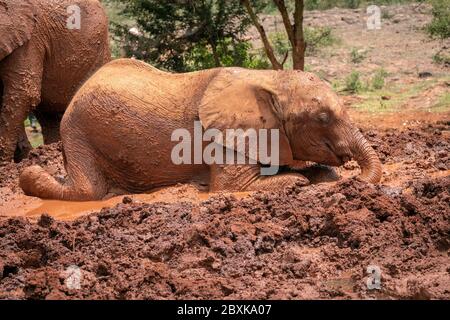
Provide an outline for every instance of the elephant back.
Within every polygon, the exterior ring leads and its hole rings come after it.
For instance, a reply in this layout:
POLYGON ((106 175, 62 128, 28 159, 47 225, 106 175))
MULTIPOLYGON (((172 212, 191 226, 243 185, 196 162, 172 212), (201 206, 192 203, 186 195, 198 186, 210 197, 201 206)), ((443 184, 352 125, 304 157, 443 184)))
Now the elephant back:
POLYGON ((10 54, 16 49, 22 46, 31 39, 36 23, 37 8, 33 0, 0 0, 0 61, 10 54))

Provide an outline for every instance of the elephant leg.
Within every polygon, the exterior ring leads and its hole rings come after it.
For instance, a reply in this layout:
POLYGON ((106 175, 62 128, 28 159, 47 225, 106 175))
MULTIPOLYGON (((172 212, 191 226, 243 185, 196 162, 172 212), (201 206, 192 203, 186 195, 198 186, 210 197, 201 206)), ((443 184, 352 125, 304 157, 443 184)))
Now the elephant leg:
POLYGON ((261 167, 258 165, 213 165, 210 167, 211 173, 210 190, 214 192, 217 191, 242 191, 277 190, 293 184, 308 185, 310 180, 298 173, 284 173, 271 176, 261 176, 260 171, 261 167))
POLYGON ((0 162, 5 161, 10 161, 13 159, 17 145, 24 129, 23 124, 31 109, 40 103, 41 93, 41 86, 43 67, 43 58, 36 49, 25 46, 20 49, 9 56, 3 63, 1 73, 3 89, 2 105, 0 109, 0 162), (37 60, 29 60, 30 56, 37 60))
POLYGON ((42 129, 42 133, 44 140, 44 144, 49 144, 60 141, 60 124, 63 114, 64 113, 58 113, 42 112, 38 110, 34 112, 40 124, 42 129))
POLYGON ((309 165, 302 168, 296 167, 291 167, 287 169, 287 172, 298 173, 304 176, 313 184, 321 183, 326 182, 334 182, 340 180, 341 176, 337 173, 335 168, 328 166, 317 164, 309 165))
POLYGON ((0 161, 11 161, 13 158, 20 139, 20 138, 24 138, 24 127, 23 123, 27 116, 32 104, 31 99, 26 93, 14 90, 8 91, 7 87, 3 100, 0 117, 0 161))
POLYGON ((31 166, 27 168, 21 173, 19 183, 26 195, 49 199, 80 201, 99 200, 106 196, 108 189, 107 180, 98 166, 95 160, 95 152, 88 147, 84 141, 80 141, 73 138, 64 142, 64 156, 66 165, 67 177, 67 181, 63 184, 60 183, 40 166, 31 166))
POLYGON ((28 156, 29 152, 31 151, 32 147, 28 139, 25 129, 25 127, 23 127, 21 131, 14 155, 14 161, 17 163, 21 161, 28 156))

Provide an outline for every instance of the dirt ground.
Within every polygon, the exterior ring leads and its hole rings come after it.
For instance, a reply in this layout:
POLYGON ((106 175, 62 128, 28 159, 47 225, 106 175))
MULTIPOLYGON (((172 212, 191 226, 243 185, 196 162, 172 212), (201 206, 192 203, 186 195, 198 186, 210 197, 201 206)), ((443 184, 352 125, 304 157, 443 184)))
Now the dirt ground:
MULTIPOLYGON (((62 181, 65 177, 60 143, 35 148, 24 162, 0 167, 0 299, 356 299, 450 299, 450 104, 438 112, 432 108, 449 90, 448 67, 433 64, 432 55, 443 44, 427 40, 420 29, 429 19, 427 8, 409 5, 389 7, 389 17, 377 37, 362 28, 365 10, 334 9, 324 12, 311 12, 306 18, 307 25, 331 25, 344 43, 307 60, 313 70, 331 81, 342 78, 355 68, 367 74, 382 66, 389 71, 387 86, 406 87, 431 81, 423 90, 404 97, 399 103, 392 97, 394 107, 384 113, 358 107, 368 96, 354 95, 343 96, 352 117, 379 155, 383 165, 383 178, 380 185, 371 185, 354 178, 360 169, 353 161, 338 169, 342 179, 338 182, 304 186, 286 186, 285 190, 232 194, 209 194, 190 185, 178 185, 147 194, 115 197, 104 201, 82 202, 45 201, 25 196, 18 186, 18 174, 29 164, 38 164, 62 181), (348 62, 351 47, 368 48, 366 60, 356 66, 348 62), (381 289, 369 289, 366 282, 373 277, 366 272, 370 265, 381 269, 381 289), (79 289, 72 285, 74 265, 79 271, 79 289), (428 79, 419 78, 418 72, 430 72, 428 79)), ((264 24, 275 31, 276 23, 268 16, 264 24)))
MULTIPOLYGON (((285 190, 238 194, 218 194, 207 197, 190 186, 177 186, 158 192, 153 200, 141 201, 139 196, 120 197, 120 204, 74 219, 74 215, 60 216, 56 219, 46 214, 0 218, 0 298, 63 299, 214 299, 218 298, 237 299, 389 298, 450 299, 450 265, 448 255, 450 247, 450 120, 411 128, 369 129, 363 131, 378 152, 384 165, 384 177, 381 185, 374 186, 350 177, 358 172, 357 165, 349 163, 339 170, 343 177, 340 182, 306 186, 286 186, 285 190), (370 264, 381 268, 381 290, 368 290, 366 283, 368 277, 366 270, 370 264), (81 269, 81 286, 80 290, 68 288, 66 269, 74 265, 81 269)), ((17 199, 23 197, 17 186, 17 175, 21 168, 32 163, 38 163, 57 176, 64 177, 59 143, 38 148, 22 164, 12 164, 0 170, 2 214, 6 216, 5 203, 12 216, 20 206, 17 199)))

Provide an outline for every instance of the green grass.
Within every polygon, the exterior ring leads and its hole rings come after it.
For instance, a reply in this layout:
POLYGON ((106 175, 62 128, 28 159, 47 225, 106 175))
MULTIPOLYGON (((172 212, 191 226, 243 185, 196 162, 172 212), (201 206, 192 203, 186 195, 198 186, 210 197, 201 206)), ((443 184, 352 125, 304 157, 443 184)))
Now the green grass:
POLYGON ((450 93, 448 92, 443 95, 440 98, 436 104, 431 107, 431 110, 435 112, 442 112, 449 111, 450 107, 450 93))
MULTIPOLYGON (((405 85, 396 85, 392 84, 380 90, 369 90, 361 92, 358 96, 362 98, 362 102, 354 104, 353 108, 364 111, 374 113, 400 111, 399 107, 405 103, 409 99, 416 96, 435 85, 440 80, 449 81, 450 77, 445 77, 440 79, 426 80, 405 87, 405 85), (382 97, 388 97, 388 100, 383 100, 382 97)), ((450 110, 450 94, 445 92, 439 99, 437 103, 428 109, 429 111, 436 112, 444 112, 450 110)))
POLYGON ((28 117, 24 122, 24 125, 27 130, 27 136, 30 143, 33 148, 35 148, 39 146, 44 144, 43 137, 41 133, 41 128, 39 124, 37 124, 37 130, 39 131, 38 133, 30 132, 29 128, 30 126, 30 122, 28 117))
POLYGON ((28 139, 32 147, 35 148, 39 146, 44 144, 43 138, 42 134, 30 134, 32 135, 27 135, 28 137, 28 139))

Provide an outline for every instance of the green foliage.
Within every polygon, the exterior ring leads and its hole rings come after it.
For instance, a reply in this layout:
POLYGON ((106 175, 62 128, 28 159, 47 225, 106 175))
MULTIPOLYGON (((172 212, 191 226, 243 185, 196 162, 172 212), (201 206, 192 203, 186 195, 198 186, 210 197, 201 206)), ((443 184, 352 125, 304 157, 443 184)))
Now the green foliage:
MULTIPOLYGON (((203 60, 196 65, 210 65, 207 59, 212 55, 215 66, 219 66, 221 61, 228 59, 228 46, 224 43, 229 39, 234 44, 244 41, 243 36, 250 25, 250 20, 239 0, 214 0, 194 1, 176 0, 170 1, 148 0, 107 0, 120 8, 120 15, 127 17, 128 21, 133 21, 136 28, 139 32, 130 33, 130 24, 120 21, 112 23, 112 29, 115 39, 120 45, 126 56, 132 56, 150 63, 159 68, 177 71, 185 71, 193 67, 191 58, 201 56, 203 60), (227 48, 225 56, 221 56, 220 47, 227 48)), ((238 48, 242 51, 242 47, 233 44, 232 48, 238 48)))
POLYGON ((337 40, 332 33, 332 29, 329 27, 318 27, 314 28, 310 27, 304 27, 304 35, 307 46, 306 49, 306 55, 312 55, 316 53, 321 48, 334 44, 337 40))
POLYGON ((385 84, 385 79, 388 74, 387 73, 382 67, 375 72, 375 74, 372 79, 371 84, 372 89, 377 90, 379 90, 383 88, 385 84))
POLYGON ((291 47, 287 36, 285 32, 274 32, 269 35, 269 39, 277 56, 277 58, 279 58, 285 55, 285 53, 291 50, 291 47))
POLYGON ((440 64, 446 66, 450 66, 450 55, 442 54, 444 53, 435 53, 437 54, 433 55, 433 60, 436 64, 440 64))
POLYGON ((357 71, 352 71, 350 75, 346 77, 344 91, 347 91, 351 93, 356 93, 360 92, 364 89, 364 85, 362 81, 361 80, 361 76, 359 72, 357 71))
POLYGON ((352 63, 357 64, 362 62, 366 57, 366 52, 362 50, 359 50, 353 47, 350 53, 350 59, 352 63))
POLYGON ((431 0, 432 8, 432 14, 433 18, 431 22, 427 25, 426 29, 430 36, 434 38, 446 39, 450 37, 450 6, 448 0, 431 0))
MULTIPOLYGON (((321 48, 329 46, 337 42, 337 40, 332 33, 332 29, 328 27, 304 27, 304 35, 306 44, 306 55, 310 56, 316 54, 321 48)), ((274 32, 269 35, 269 39, 272 45, 278 60, 281 61, 284 57, 287 52, 291 52, 291 48, 286 32, 274 32)))
MULTIPOLYGON (((269 69, 271 66, 265 57, 256 52, 252 52, 252 47, 249 42, 239 41, 236 42, 229 38, 228 38, 218 43, 217 50, 217 54, 220 60, 220 65, 225 67, 238 66, 254 69, 269 69)), ((212 68, 216 66, 214 57, 213 56, 211 48, 198 44, 184 56, 185 71, 192 71, 212 68)))

